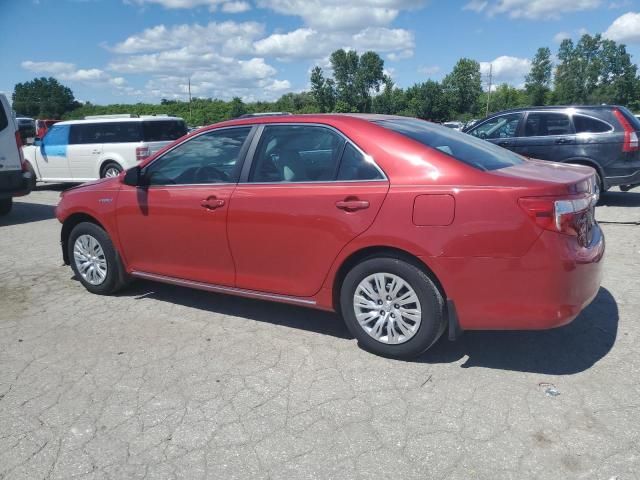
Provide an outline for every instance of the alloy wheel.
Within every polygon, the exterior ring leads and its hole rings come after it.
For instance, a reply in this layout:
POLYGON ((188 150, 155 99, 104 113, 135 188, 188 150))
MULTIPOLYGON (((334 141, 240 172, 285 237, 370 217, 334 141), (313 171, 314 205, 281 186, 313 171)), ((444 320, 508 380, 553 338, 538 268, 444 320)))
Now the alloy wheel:
POLYGON ((83 234, 78 237, 75 242, 73 251, 74 259, 77 270, 85 281, 92 285, 100 285, 105 281, 108 269, 104 251, 97 239, 92 236, 87 234, 83 234))

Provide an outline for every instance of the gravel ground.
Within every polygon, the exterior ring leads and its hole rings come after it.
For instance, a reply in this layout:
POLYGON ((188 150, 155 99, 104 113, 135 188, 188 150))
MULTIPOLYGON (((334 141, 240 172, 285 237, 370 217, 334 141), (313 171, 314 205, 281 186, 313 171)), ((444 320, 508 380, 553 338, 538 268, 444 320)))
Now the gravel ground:
POLYGON ((454 344, 444 339, 415 363, 381 359, 359 349, 337 316, 300 308, 217 295, 141 281, 115 298, 90 295, 61 264, 58 240, 60 226, 52 216, 59 189, 43 187, 17 202, 13 214, 0 220, 0 479, 166 479, 307 479, 395 478, 412 479, 640 479, 640 294, 640 193, 609 192, 597 212, 608 241, 604 283, 596 300, 571 325, 548 332, 468 332, 454 344))

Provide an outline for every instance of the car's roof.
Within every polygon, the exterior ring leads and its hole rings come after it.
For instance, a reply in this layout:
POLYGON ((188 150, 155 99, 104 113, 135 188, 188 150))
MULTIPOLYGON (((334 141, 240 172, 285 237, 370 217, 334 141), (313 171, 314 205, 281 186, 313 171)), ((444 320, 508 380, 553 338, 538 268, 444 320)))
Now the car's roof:
POLYGON ((532 111, 543 111, 550 110, 548 111, 563 110, 573 109, 576 110, 609 110, 613 108, 620 108, 616 105, 604 105, 564 105, 542 106, 537 106, 521 107, 505 110, 490 115, 488 116, 492 116, 500 114, 521 112, 532 111))
POLYGON ((372 122, 383 120, 409 120, 414 118, 394 115, 376 114, 352 113, 332 113, 330 114, 305 114, 258 116, 249 118, 238 118, 217 123, 204 127, 208 129, 224 126, 246 125, 275 123, 312 123, 331 124, 335 122, 344 123, 348 123, 352 122, 356 123, 365 121, 372 122))
POLYGON ((150 116, 146 117, 142 117, 126 118, 106 118, 86 119, 72 120, 62 121, 55 124, 58 125, 64 125, 85 124, 108 123, 138 122, 159 121, 185 121, 179 117, 160 117, 150 116))

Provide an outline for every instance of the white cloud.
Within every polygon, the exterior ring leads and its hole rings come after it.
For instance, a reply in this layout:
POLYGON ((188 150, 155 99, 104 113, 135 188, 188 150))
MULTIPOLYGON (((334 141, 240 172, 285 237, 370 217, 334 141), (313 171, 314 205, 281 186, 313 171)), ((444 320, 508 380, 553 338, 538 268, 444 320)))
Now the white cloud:
POLYGON ((249 3, 245 1, 231 1, 223 4, 222 11, 226 13, 240 13, 248 11, 252 8, 249 3))
POLYGON ((438 74, 441 70, 442 69, 438 66, 434 65, 435 66, 425 66, 418 68, 418 72, 425 75, 429 77, 438 74))
POLYGON ((561 43, 563 40, 572 38, 572 35, 570 33, 566 32, 558 32, 558 33, 554 35, 554 42, 557 43, 561 43))
POLYGON ((191 24, 184 24, 167 27, 162 24, 145 30, 138 34, 133 35, 109 49, 115 52, 122 54, 149 52, 156 52, 169 49, 174 49, 186 46, 203 50, 209 50, 215 45, 228 54, 244 53, 251 45, 251 41, 262 35, 265 27, 258 22, 245 22, 239 23, 231 21, 226 21, 221 23, 211 22, 207 25, 191 24))
POLYGON ((539 19, 555 19, 560 18, 563 13, 567 13, 588 10, 597 8, 602 4, 602 0, 504 0, 482 1, 472 0, 463 7, 463 8, 480 12, 485 12, 491 16, 503 14, 507 15, 512 18, 539 19))
POLYGON ((531 61, 526 58, 521 58, 509 56, 500 56, 490 62, 480 62, 481 74, 488 75, 492 65, 493 84, 506 83, 513 84, 518 86, 524 83, 524 77, 529 73, 531 66, 531 61))
POLYGON ((124 0, 125 2, 141 6, 144 6, 148 4, 154 4, 162 6, 169 9, 190 9, 203 6, 208 7, 211 11, 215 11, 220 4, 224 2, 224 0, 124 0))
POLYGON ((29 70, 33 72, 40 72, 52 74, 56 74, 67 73, 75 70, 75 65, 71 63, 64 62, 50 61, 46 62, 23 61, 21 64, 22 68, 29 70))
POLYGON ((636 43, 640 42, 640 13, 632 12, 628 12, 617 18, 608 28, 603 35, 604 37, 618 42, 631 43, 636 43))
POLYGON ((300 16, 307 26, 323 30, 343 30, 356 31, 371 26, 384 26, 390 24, 397 16, 401 10, 416 9, 425 5, 427 0, 354 0, 347 2, 343 0, 259 0, 258 5, 263 8, 267 8, 284 15, 300 16))

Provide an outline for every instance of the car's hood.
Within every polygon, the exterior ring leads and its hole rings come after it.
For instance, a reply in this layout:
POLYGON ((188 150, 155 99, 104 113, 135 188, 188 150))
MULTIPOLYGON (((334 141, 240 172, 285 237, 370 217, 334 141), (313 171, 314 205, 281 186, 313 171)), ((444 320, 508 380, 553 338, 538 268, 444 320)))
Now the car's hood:
POLYGON ((119 177, 110 177, 84 183, 67 189, 64 193, 83 190, 83 191, 90 190, 115 190, 119 189, 121 185, 121 181, 119 177))

